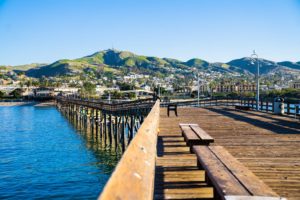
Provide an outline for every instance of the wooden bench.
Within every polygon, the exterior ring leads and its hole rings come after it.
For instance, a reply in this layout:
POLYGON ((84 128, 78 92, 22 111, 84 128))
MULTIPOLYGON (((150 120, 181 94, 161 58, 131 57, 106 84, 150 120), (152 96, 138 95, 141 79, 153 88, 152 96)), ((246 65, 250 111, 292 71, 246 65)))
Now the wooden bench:
POLYGON ((167 114, 169 118, 169 115, 170 111, 174 111, 176 116, 178 116, 177 113, 177 104, 168 104, 167 107, 167 114))
POLYGON ((214 142, 214 140, 211 136, 198 126, 198 124, 179 124, 180 127, 182 131, 182 135, 184 138, 187 144, 191 149, 193 145, 208 145, 213 142, 214 142))
POLYGON ((198 166, 205 170, 208 182, 214 186, 214 196, 216 199, 235 200, 282 200, 286 198, 280 198, 275 192, 235 158, 224 148, 221 146, 198 146, 193 146, 193 152, 196 154, 198 162, 198 166))
POLYGON ((237 105, 236 104, 235 109, 244 110, 249 110, 252 108, 250 106, 242 105, 237 105))

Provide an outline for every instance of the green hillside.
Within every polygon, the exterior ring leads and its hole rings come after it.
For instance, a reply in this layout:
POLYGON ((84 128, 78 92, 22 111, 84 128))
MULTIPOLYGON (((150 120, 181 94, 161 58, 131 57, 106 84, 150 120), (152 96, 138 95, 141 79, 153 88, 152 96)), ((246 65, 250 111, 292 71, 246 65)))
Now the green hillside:
MULTIPOLYGON (((161 58, 150 56, 137 55, 128 51, 120 51, 112 49, 108 50, 100 51, 88 56, 72 60, 65 59, 59 60, 49 65, 37 64, 25 65, 13 67, 6 67, 15 71, 25 71, 26 75, 30 77, 36 77, 38 78, 43 76, 47 77, 68 76, 74 76, 86 73, 92 71, 99 75, 107 73, 114 75, 123 75, 129 72, 144 73, 155 76, 166 76, 171 73, 182 74, 188 73, 194 68, 207 72, 214 71, 226 74, 226 73, 231 74, 235 73, 244 74, 256 74, 256 65, 253 65, 250 58, 244 58, 233 60, 227 63, 210 63, 204 60, 196 58, 191 59, 185 62, 176 59, 168 58, 161 58)), ((278 63, 263 59, 259 60, 261 68, 260 70, 261 74, 267 74, 278 70, 291 69, 300 71, 300 63, 294 63, 286 61, 278 63)))

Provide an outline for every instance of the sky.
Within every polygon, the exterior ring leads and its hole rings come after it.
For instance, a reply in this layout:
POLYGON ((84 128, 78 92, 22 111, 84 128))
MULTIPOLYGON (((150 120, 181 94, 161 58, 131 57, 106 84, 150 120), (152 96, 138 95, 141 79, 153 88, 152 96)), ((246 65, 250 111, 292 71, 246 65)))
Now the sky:
POLYGON ((192 58, 199 58, 212 62, 227 62, 233 59, 250 56, 254 48, 259 57, 276 61, 288 60, 293 61, 300 61, 300 0, 0 0, 0 65, 16 65, 34 63, 51 63, 59 59, 73 59, 92 54, 97 51, 113 48, 120 50, 126 50, 141 55, 175 58, 185 61, 192 58))

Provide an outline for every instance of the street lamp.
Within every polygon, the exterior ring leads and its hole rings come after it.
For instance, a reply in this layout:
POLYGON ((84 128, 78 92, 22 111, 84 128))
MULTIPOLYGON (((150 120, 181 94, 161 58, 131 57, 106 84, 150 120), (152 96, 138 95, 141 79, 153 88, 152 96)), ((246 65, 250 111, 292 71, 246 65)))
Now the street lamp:
POLYGON ((256 60, 257 64, 257 68, 256 81, 256 91, 257 89, 256 94, 256 110, 259 110, 259 89, 260 85, 259 80, 259 61, 258 56, 255 51, 254 49, 253 52, 251 56, 251 64, 253 64, 254 65, 256 60))
POLYGON ((199 77, 199 73, 197 69, 195 67, 194 70, 197 74, 197 106, 199 107, 200 92, 200 88, 199 77))

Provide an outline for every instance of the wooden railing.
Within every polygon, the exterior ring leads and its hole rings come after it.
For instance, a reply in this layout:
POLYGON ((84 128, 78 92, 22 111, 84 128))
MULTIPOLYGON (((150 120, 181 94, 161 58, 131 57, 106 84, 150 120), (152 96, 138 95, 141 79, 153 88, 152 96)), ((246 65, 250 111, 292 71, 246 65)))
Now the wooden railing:
MULTIPOLYGON (((227 106, 244 105, 248 106, 254 109, 256 109, 256 100, 253 98, 215 98, 211 99, 200 99, 199 101, 199 105, 197 100, 187 101, 178 101, 163 103, 161 103, 161 107, 165 107, 169 104, 177 104, 177 106, 197 106, 201 107, 214 106, 227 106)), ((288 115, 300 115, 300 100, 298 101, 285 101, 284 103, 285 113, 288 115)), ((261 99, 259 103, 259 109, 262 111, 270 112, 274 112, 274 103, 272 99, 261 99)))
POLYGON ((152 108, 155 102, 152 98, 125 102, 119 103, 110 103, 104 102, 100 100, 92 99, 73 98, 67 97, 61 97, 60 96, 56 97, 57 102, 58 101, 75 104, 85 106, 96 109, 109 112, 125 112, 129 110, 136 110, 146 108, 152 108))
POLYGON ((139 129, 138 132, 131 142, 106 185, 102 193, 99 198, 101 200, 107 200, 126 199, 130 200, 135 199, 139 199, 148 200, 153 199, 154 185, 155 165, 156 147, 158 130, 160 105, 159 101, 157 101, 153 107, 143 123, 139 129))

